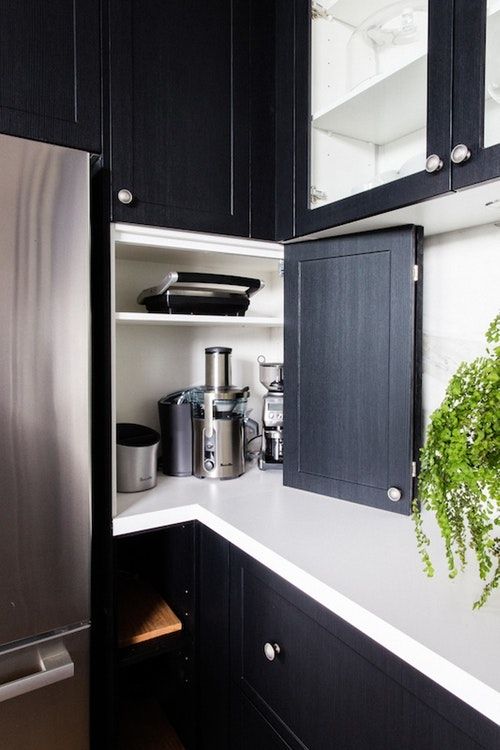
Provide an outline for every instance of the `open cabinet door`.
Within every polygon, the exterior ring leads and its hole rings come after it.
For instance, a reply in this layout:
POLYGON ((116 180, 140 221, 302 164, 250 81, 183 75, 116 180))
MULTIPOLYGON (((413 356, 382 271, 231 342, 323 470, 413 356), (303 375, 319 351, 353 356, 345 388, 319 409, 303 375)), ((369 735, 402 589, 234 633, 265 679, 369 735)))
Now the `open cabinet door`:
POLYGON ((393 229, 287 245, 285 251, 285 446, 284 481, 286 485, 405 514, 410 514, 414 488, 413 463, 417 457, 420 428, 421 294, 422 228, 402 227, 393 229))

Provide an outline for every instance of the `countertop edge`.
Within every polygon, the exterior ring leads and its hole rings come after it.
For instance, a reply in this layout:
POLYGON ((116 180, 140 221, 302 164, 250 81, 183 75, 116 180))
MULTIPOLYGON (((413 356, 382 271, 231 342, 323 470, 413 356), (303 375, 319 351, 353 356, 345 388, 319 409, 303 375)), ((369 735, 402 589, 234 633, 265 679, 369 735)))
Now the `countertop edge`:
POLYGON ((117 517, 113 520, 113 536, 118 536, 150 530, 184 522, 197 520, 264 565, 332 612, 489 719, 500 726, 500 693, 483 682, 356 603, 278 554, 199 504, 192 504, 178 507, 127 516, 117 517))

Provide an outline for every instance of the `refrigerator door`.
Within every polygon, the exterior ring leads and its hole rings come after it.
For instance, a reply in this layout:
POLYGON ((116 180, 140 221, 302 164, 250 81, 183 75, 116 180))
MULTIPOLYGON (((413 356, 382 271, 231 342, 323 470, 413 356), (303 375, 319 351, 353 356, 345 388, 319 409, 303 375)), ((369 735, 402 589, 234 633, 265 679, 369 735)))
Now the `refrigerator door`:
POLYGON ((0 726, 1 746, 9 750, 69 750, 88 750, 89 744, 89 654, 89 629, 84 629, 41 641, 0 655, 0 726))
POLYGON ((85 621, 89 618, 90 513, 89 400, 89 155, 81 152, 0 135, 0 587, 0 644, 5 644, 85 621))

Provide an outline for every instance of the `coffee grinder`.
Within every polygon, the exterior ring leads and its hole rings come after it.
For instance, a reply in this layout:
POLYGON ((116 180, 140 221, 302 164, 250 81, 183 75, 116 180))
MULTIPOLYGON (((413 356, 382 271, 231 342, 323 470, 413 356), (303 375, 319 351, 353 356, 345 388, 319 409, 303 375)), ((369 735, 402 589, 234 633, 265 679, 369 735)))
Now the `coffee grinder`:
POLYGON ((283 467, 283 393, 284 389, 283 380, 283 363, 267 363, 264 356, 260 355, 257 360, 259 364, 259 378, 262 385, 266 388, 267 392, 263 398, 263 412, 262 419, 263 425, 262 446, 258 461, 260 470, 279 469, 283 467))

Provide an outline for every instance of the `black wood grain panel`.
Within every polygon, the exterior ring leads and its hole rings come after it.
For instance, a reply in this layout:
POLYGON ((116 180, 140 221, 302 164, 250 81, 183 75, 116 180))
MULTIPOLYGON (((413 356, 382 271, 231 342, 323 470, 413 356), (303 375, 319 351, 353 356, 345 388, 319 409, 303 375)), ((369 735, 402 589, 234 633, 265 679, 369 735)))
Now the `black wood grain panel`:
POLYGON ((275 6, 266 0, 251 0, 250 68, 251 78, 251 120, 250 127, 251 149, 250 160, 251 164, 250 217, 251 225, 250 236, 261 239, 273 240, 275 236, 275 214, 276 208, 275 185, 275 140, 276 136, 275 119, 275 49, 276 45, 275 32, 275 6))
POLYGON ((299 268, 299 295, 304 311, 300 316, 298 333, 300 344, 299 380, 301 393, 298 408, 299 472, 356 483, 363 477, 363 484, 381 488, 387 483, 389 394, 389 336, 384 334, 390 330, 390 302, 391 296, 390 251, 377 252, 301 261, 299 268), (377 461, 373 461, 373 446, 377 446, 377 461), (319 440, 313 438, 318 429, 322 432, 319 440))
POLYGON ((310 145, 309 141, 310 117, 310 27, 311 23, 310 0, 295 0, 295 156, 296 160, 295 177, 295 221, 294 236, 300 236, 319 230, 347 223, 405 206, 448 192, 450 188, 451 173, 449 156, 450 150, 450 129, 452 60, 453 50, 453 0, 429 0, 428 106, 427 123, 427 154, 437 153, 441 156, 444 166, 440 172, 429 175, 424 171, 317 208, 309 209, 310 171, 310 145))
POLYGON ((359 750, 474 750, 496 750, 500 742, 500 728, 313 600, 250 557, 233 547, 231 551, 231 624, 233 677, 267 720, 292 748, 359 750), (275 639, 282 649, 282 659, 269 663, 261 652, 262 641, 275 639), (302 728, 302 721, 306 724, 305 735, 297 737, 302 728), (330 705, 331 712, 325 716, 324 705, 330 705), (321 725, 320 732, 309 724, 321 725), (303 705, 294 711, 292 707, 299 703, 303 705))
POLYGON ((411 227, 288 245, 285 251, 285 365, 287 376, 285 399, 286 423, 285 484, 406 514, 410 512, 412 498, 413 420, 415 385, 415 338, 418 332, 413 273, 421 231, 411 227), (402 492, 401 502, 393 503, 387 497, 388 487, 398 487, 402 492))
POLYGON ((249 187, 249 6, 244 0, 222 0, 216 3, 122 0, 111 0, 112 153, 115 220, 152 224, 198 230, 248 235, 249 187), (125 206, 117 201, 116 194, 122 187, 134 194, 134 203, 125 206))
POLYGON ((47 0, 41 3, 24 0, 0 0, 0 132, 86 150, 96 153, 101 152, 100 117, 100 28, 98 0, 47 0))
POLYGON ((296 750, 296 746, 287 744, 255 708, 243 693, 235 688, 232 704, 232 723, 231 746, 232 750, 277 750, 296 750))
POLYGON ((230 693, 229 647, 229 543, 200 523, 198 530, 198 607, 197 642, 199 722, 200 726, 199 748, 206 749, 228 750, 231 748, 229 736, 229 709, 230 693))
POLYGON ((274 4, 276 15, 276 196, 276 240, 283 240, 294 236, 295 147, 294 138, 295 76, 295 28, 296 14, 294 8, 296 0, 277 0, 274 4))
POLYGON ((453 132, 452 145, 466 144, 471 152, 471 159, 460 165, 453 165, 452 184, 454 189, 458 189, 500 176, 500 143, 484 149, 486 33, 487 0, 481 0, 471 3, 466 0, 455 0, 455 48, 453 90, 453 132))

